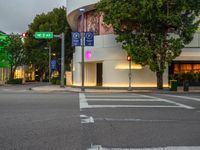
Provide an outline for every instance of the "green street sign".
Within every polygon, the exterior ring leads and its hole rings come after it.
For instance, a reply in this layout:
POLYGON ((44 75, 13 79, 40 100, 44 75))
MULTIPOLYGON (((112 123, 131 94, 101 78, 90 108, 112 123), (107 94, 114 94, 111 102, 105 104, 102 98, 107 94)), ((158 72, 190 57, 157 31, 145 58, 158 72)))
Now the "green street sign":
POLYGON ((52 39, 53 37, 53 32, 35 32, 35 38, 38 39, 52 39))

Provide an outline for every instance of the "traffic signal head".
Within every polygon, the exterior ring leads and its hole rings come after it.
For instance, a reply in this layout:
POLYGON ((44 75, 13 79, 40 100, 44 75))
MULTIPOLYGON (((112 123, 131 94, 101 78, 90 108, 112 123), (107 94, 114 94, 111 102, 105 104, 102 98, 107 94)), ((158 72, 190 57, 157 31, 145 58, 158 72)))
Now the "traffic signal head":
POLYGON ((29 32, 25 32, 24 34, 23 32, 21 36, 25 38, 28 37, 33 37, 33 34, 29 32))
POLYGON ((127 57, 128 62, 129 61, 131 61, 131 56, 129 54, 127 57))
POLYGON ((28 33, 26 31, 24 34, 23 32, 21 36, 25 38, 26 37, 28 37, 28 33))

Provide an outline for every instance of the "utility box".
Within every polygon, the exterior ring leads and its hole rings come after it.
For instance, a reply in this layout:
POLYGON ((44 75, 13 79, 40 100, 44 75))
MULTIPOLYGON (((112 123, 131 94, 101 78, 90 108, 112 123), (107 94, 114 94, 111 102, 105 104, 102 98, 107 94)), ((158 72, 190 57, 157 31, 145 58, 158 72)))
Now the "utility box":
POLYGON ((170 91, 177 91, 177 80, 170 80, 170 91))

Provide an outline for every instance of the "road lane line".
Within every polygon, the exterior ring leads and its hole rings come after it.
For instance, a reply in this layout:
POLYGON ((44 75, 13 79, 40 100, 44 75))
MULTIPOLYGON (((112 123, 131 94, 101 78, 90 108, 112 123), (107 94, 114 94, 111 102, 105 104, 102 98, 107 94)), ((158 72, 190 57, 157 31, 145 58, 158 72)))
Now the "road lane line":
POLYGON ((91 148, 87 149, 88 150, 199 150, 200 148, 200 146, 170 146, 166 147, 150 148, 104 148, 100 145, 91 145, 91 148))
POLYGON ((195 98, 191 97, 183 96, 172 95, 164 94, 166 96, 179 98, 192 100, 197 101, 199 101, 200 103, 200 98, 195 98))
POLYGON ((98 121, 103 121, 118 122, 174 122, 178 120, 149 120, 134 118, 96 118, 93 120, 98 121))

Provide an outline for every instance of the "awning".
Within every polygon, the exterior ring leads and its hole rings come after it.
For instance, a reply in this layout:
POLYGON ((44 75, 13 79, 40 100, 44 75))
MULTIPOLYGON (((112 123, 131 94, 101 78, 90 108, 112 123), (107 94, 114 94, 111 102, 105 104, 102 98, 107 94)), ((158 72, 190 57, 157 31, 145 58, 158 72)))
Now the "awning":
POLYGON ((176 61, 200 61, 200 55, 196 55, 198 56, 180 56, 173 60, 176 61))

